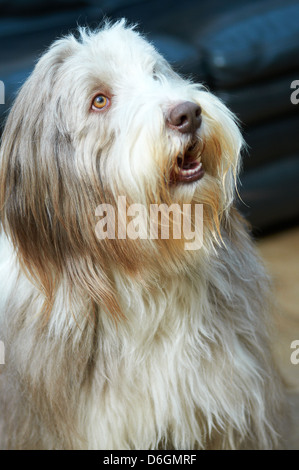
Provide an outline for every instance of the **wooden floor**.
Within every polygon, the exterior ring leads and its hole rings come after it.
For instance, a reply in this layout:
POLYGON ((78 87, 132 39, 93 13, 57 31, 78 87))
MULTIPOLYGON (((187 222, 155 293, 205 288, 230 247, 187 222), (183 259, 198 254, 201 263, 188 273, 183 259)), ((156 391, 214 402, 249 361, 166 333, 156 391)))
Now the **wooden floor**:
POLYGON ((268 270, 272 277, 276 302, 276 311, 273 312, 275 323, 277 327, 277 338, 273 338, 273 349, 275 360, 289 392, 289 398, 293 423, 293 427, 289 433, 289 444, 288 448, 295 449, 299 449, 299 364, 295 365, 291 363, 291 353, 295 350, 291 349, 291 342, 299 339, 299 227, 298 227, 264 238, 258 242, 258 247, 268 270))

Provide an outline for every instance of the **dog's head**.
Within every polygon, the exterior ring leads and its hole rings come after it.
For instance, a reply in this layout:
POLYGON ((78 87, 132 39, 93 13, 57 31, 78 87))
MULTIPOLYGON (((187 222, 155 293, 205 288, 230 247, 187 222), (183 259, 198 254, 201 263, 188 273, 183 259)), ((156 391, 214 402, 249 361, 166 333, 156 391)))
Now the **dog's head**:
MULTIPOLYGON (((70 282, 81 286, 94 300, 103 302, 111 310, 117 310, 112 279, 114 269, 124 269, 128 274, 141 276, 144 271, 159 273, 163 270, 181 269, 195 257, 184 250, 184 240, 170 236, 170 240, 152 239, 119 239, 120 227, 116 228, 115 238, 107 237, 100 240, 96 233, 97 206, 105 204, 116 210, 111 217, 120 224, 125 222, 119 214, 118 200, 121 195, 127 207, 137 203, 145 207, 145 219, 149 218, 149 205, 175 203, 184 211, 182 204, 203 204, 204 248, 221 232, 221 220, 227 216, 234 197, 234 188, 242 139, 232 115, 220 101, 201 86, 193 84, 177 75, 150 43, 122 21, 111 26, 107 25, 97 32, 81 30, 79 40, 72 36, 56 41, 38 62, 32 74, 20 91, 7 121, 1 148, 1 205, 3 225, 17 248, 20 261, 31 277, 38 282, 49 300, 53 297, 59 277, 67 275, 70 282)), ((174 215, 169 218, 174 226, 174 215)))

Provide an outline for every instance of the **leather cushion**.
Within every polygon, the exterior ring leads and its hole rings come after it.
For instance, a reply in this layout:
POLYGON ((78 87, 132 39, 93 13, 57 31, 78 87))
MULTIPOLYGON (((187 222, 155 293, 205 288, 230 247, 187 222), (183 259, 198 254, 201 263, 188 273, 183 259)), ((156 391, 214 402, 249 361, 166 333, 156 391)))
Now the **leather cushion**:
POLYGON ((238 117, 241 121, 247 125, 256 124, 276 117, 299 112, 299 105, 295 105, 290 101, 291 94, 294 90, 290 88, 291 83, 299 77, 299 70, 283 76, 266 81, 262 81, 257 83, 225 90, 217 90, 216 93, 225 103, 238 117))
POLYGON ((237 9, 208 26, 207 30, 200 33, 196 38, 196 42, 201 49, 204 56, 206 68, 211 83, 217 87, 229 87, 277 74, 299 67, 299 5, 297 1, 288 0, 272 1, 262 2, 257 5, 247 5, 243 8, 237 9))
POLYGON ((283 223, 299 219, 299 187, 298 183, 299 167, 299 154, 295 155, 291 155, 273 163, 248 172, 241 176, 241 184, 239 191, 242 201, 239 201, 239 208, 243 214, 252 225, 254 231, 268 229, 283 223))

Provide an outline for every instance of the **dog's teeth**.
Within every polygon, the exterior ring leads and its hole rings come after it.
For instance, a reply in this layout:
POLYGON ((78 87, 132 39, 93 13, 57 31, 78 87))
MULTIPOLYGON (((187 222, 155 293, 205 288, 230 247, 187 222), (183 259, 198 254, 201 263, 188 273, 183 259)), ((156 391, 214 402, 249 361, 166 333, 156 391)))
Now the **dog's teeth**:
POLYGON ((191 175, 197 173, 202 167, 202 163, 200 162, 196 168, 192 169, 187 169, 189 170, 185 169, 181 170, 185 175, 191 175))

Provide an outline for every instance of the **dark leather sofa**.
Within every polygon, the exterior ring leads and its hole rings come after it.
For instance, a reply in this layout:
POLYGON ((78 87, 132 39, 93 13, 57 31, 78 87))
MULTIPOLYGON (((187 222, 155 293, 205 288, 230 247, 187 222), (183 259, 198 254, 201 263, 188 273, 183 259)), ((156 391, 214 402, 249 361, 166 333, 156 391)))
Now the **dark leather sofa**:
POLYGON ((5 105, 0 105, 0 118, 2 123, 18 88, 30 72, 38 55, 58 36, 76 28, 77 24, 96 27, 104 16, 113 19, 125 17, 130 21, 139 23, 141 29, 178 71, 202 82, 225 101, 240 119, 248 148, 244 158, 243 169, 240 179, 240 208, 251 223, 256 233, 263 233, 271 229, 299 221, 299 105, 291 103, 291 83, 299 78, 299 2, 294 0, 251 0, 240 2, 236 0, 187 0, 180 2, 173 0, 106 0, 44 1, 0 0, 0 78, 5 84, 5 105))

